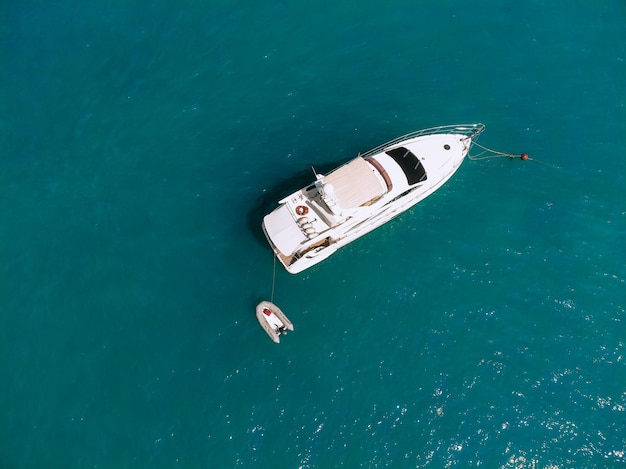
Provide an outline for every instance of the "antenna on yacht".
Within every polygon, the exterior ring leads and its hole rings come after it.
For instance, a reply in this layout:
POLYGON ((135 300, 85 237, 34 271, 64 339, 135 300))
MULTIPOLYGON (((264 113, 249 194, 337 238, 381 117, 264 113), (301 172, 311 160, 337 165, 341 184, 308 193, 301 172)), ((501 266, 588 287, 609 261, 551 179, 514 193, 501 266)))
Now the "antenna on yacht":
POLYGON ((316 180, 320 180, 324 178, 324 175, 317 173, 314 167, 312 165, 311 168, 316 178, 316 180))

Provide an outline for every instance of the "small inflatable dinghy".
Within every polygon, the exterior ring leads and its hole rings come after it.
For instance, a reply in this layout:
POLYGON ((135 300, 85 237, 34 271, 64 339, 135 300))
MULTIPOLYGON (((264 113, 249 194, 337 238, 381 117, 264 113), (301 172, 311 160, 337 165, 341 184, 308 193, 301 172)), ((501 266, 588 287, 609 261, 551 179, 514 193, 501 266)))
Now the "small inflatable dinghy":
POLYGON ((256 315, 260 324, 274 342, 279 344, 280 340, 280 335, 287 335, 287 330, 292 331, 294 330, 293 324, 275 304, 267 301, 261 301, 256 308, 256 315))

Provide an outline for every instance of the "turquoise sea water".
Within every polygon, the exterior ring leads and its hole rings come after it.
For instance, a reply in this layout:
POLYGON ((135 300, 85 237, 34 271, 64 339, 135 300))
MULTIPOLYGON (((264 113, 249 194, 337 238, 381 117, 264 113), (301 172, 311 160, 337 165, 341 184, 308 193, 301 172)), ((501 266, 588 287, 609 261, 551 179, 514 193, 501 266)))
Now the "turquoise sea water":
POLYGON ((238 1, 122 2, 6 1, 1 8, 0 165, 0 467, 10 468, 270 467, 274 468, 431 467, 546 468, 623 467, 626 463, 626 214, 624 140, 626 133, 626 5, 620 0, 567 2, 442 1, 338 2, 238 1), (274 299, 293 321, 296 330, 275 346, 253 316, 256 303, 271 296, 273 260, 259 223, 280 197, 310 181, 310 166, 323 170, 404 133, 429 126, 482 121, 488 126, 478 142, 501 151, 530 154, 536 161, 500 159, 466 161, 451 181, 426 201, 317 266, 295 277, 277 267, 274 299))

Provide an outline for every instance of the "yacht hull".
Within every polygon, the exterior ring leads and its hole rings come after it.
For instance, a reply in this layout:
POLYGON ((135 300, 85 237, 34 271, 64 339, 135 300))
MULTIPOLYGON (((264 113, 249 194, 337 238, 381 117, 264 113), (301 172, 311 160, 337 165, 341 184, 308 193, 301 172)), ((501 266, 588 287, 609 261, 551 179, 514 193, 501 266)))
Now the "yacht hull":
POLYGON ((277 208, 263 218, 262 228, 271 247, 288 272, 297 274, 325 260, 339 249, 386 223, 431 195, 450 179, 460 166, 474 141, 484 128, 483 124, 444 126, 414 132, 386 143, 363 154, 325 175, 316 174, 316 179, 313 183, 281 200, 277 208))

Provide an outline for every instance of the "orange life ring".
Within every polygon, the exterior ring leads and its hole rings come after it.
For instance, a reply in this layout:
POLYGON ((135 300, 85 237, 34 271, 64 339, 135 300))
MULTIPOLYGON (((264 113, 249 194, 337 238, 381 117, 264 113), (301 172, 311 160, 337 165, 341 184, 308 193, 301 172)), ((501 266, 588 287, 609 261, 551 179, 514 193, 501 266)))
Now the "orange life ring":
POLYGON ((308 207, 307 207, 303 205, 300 205, 295 208, 296 213, 300 216, 302 216, 307 214, 309 210, 308 207))

